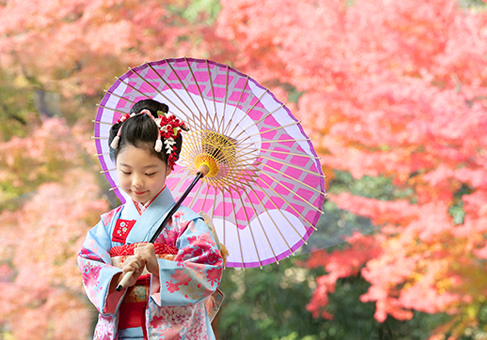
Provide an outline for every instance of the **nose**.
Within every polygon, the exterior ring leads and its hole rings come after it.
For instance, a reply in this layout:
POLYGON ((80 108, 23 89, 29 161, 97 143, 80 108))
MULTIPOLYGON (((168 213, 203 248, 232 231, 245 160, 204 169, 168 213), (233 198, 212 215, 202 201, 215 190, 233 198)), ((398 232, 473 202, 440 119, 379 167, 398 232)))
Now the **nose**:
POLYGON ((143 181, 141 177, 139 176, 134 176, 132 181, 132 185, 136 188, 142 188, 143 186, 143 181))

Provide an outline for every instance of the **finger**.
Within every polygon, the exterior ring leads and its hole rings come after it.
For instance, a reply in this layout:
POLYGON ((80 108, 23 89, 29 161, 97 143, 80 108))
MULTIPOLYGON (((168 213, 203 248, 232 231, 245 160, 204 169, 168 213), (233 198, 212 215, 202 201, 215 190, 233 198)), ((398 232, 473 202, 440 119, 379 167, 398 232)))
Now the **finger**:
POLYGON ((143 242, 145 243, 137 243, 136 247, 134 248, 135 250, 145 248, 151 244, 149 243, 143 242))
POLYGON ((137 270, 145 264, 145 262, 138 254, 137 256, 133 256, 126 260, 123 264, 123 269, 124 271, 137 270))
POLYGON ((124 273, 132 271, 136 271, 140 268, 139 267, 137 264, 130 264, 128 265, 123 267, 122 269, 124 273))

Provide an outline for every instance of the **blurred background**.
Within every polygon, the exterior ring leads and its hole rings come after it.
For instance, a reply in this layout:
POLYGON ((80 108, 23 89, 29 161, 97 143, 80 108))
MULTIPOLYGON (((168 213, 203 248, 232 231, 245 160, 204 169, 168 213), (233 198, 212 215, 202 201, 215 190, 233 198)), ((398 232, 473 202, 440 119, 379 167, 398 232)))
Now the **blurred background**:
POLYGON ((213 326, 219 339, 311 340, 328 339, 487 339, 487 5, 479 0, 121 0, 1 0, 0 13, 0 339, 90 339, 97 314, 84 294, 75 258, 87 231, 98 222, 100 214, 119 204, 99 169, 92 134, 96 105, 117 76, 146 61, 183 56, 210 59, 233 66, 269 88, 301 120, 321 159, 328 195, 318 229, 297 255, 261 269, 226 269, 221 287, 227 298, 213 326))

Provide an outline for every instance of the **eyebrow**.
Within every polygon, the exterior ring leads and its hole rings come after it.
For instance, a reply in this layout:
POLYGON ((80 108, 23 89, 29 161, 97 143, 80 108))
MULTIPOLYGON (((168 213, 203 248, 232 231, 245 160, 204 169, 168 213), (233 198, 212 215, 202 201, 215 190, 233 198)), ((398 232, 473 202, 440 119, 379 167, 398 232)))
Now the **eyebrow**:
MULTIPOLYGON (((154 164, 150 164, 152 165, 148 165, 144 167, 142 168, 145 169, 146 169, 158 167, 158 165, 154 164)), ((129 168, 133 168, 129 165, 124 163, 120 163, 120 166, 128 167, 129 168)))

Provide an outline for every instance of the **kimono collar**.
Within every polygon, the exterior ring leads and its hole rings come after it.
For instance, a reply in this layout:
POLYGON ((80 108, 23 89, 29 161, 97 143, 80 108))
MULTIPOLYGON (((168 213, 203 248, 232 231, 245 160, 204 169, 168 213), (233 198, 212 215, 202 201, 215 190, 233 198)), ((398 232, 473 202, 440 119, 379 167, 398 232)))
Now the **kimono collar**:
POLYGON ((160 192, 146 209, 143 214, 140 215, 137 211, 136 203, 131 200, 127 202, 126 206, 128 209, 122 213, 122 215, 126 214, 126 219, 136 219, 136 223, 129 234, 126 240, 126 244, 129 244, 137 242, 148 242, 162 222, 165 216, 170 210, 174 206, 175 202, 170 190, 166 187, 160 192))
POLYGON ((164 186, 158 194, 151 200, 143 204, 137 201, 133 200, 133 202, 136 208, 140 215, 147 209, 150 205, 159 195, 166 187, 166 185, 164 185, 164 186))
POLYGON ((162 191, 158 194, 156 196, 148 205, 146 203, 146 210, 156 210, 160 213, 163 213, 169 210, 175 203, 175 201, 169 189, 165 186, 162 191))

